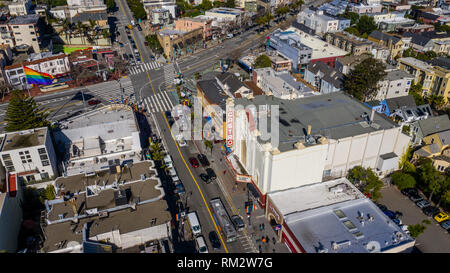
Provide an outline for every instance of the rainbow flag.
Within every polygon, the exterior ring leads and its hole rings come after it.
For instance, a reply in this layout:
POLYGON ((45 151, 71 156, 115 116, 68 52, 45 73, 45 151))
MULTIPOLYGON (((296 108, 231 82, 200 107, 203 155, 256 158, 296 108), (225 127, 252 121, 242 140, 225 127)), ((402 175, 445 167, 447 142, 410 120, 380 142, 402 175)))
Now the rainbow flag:
POLYGON ((53 76, 49 74, 36 71, 30 68, 24 66, 24 71, 27 81, 28 84, 44 85, 48 85, 52 84, 53 76))

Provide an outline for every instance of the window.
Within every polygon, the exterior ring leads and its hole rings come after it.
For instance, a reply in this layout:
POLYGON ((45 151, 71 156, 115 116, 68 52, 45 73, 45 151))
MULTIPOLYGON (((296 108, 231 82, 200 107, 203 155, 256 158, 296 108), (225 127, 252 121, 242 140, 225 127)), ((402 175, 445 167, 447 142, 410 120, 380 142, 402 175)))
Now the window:
POLYGON ((15 29, 19 28, 19 26, 13 26, 14 30, 15 29))
POLYGON ((29 26, 30 29, 35 27, 32 25, 29 26))
POLYGON ((9 171, 7 172, 14 172, 15 170, 14 166, 10 166, 8 167, 5 168, 9 171))
POLYGON ((36 41, 36 38, 32 38, 32 41, 36 41))
POLYGON ((35 34, 35 32, 30 32, 30 34, 35 34))
POLYGON ((43 160, 42 163, 43 166, 49 166, 50 165, 48 160, 43 160))
POLYGON ((40 159, 43 160, 48 160, 48 158, 46 154, 42 154, 41 156, 40 154, 40 159))
POLYGON ((25 151, 25 154, 29 154, 29 151, 25 151))
POLYGON ((15 32, 14 35, 21 35, 21 33, 19 32, 15 32))
POLYGON ((39 154, 46 154, 46 149, 44 148, 39 148, 38 151, 39 154))
POLYGON ((41 174, 41 179, 49 179, 49 177, 48 173, 41 173, 40 176, 41 174))
POLYGON ((4 160, 11 160, 10 154, 3 154, 2 157, 4 160))

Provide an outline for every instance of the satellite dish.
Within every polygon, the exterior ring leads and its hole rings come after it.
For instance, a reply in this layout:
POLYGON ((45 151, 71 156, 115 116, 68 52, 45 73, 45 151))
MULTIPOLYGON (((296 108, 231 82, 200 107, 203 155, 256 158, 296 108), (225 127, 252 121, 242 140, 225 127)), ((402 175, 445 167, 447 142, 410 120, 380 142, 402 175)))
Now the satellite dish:
POLYGON ((381 249, 381 246, 379 242, 375 241, 370 241, 366 246, 367 251, 370 253, 380 253, 381 249))

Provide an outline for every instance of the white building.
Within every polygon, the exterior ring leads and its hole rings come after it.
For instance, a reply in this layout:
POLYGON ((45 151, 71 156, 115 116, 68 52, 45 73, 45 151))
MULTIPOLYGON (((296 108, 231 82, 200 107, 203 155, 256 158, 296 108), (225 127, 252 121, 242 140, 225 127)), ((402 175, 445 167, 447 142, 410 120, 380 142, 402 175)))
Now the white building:
POLYGON ((143 1, 144 9, 145 9, 148 16, 149 18, 153 9, 165 9, 169 10, 172 17, 173 18, 177 18, 177 8, 176 1, 174 0, 145 0, 143 1))
POLYGON ((301 23, 314 30, 317 34, 321 34, 329 32, 333 32, 338 31, 339 25, 339 20, 328 16, 324 15, 322 10, 313 11, 308 8, 297 15, 297 22, 301 23))
POLYGON ((0 150, 1 161, 3 165, 10 174, 17 174, 18 177, 22 177, 27 182, 39 181, 45 179, 50 179, 58 174, 57 169, 57 160, 49 131, 47 127, 7 133, 1 138, 1 152, 0 150))
POLYGON ((220 20, 226 20, 233 21, 236 25, 240 25, 245 12, 239 9, 231 8, 221 7, 219 8, 215 8, 205 11, 205 16, 210 17, 218 18, 220 22, 220 20))
MULTIPOLYGON (((233 155, 241 164, 261 193, 262 199, 268 193, 318 182, 331 177, 342 177, 346 175, 348 170, 355 166, 371 167, 378 175, 384 176, 391 171, 391 166, 379 168, 386 159, 386 155, 395 155, 396 161, 406 151, 410 138, 402 133, 400 127, 386 117, 372 111, 360 102, 341 92, 293 100, 282 100, 277 98, 265 96, 257 96, 251 100, 245 99, 235 99, 235 105, 234 122, 226 126, 233 128, 232 137, 228 133, 227 138, 233 138, 232 145, 233 155), (261 128, 257 127, 255 117, 268 111, 275 123, 267 122, 267 127, 272 139, 268 139, 261 128), (247 111, 238 109, 238 104, 248 108, 252 105, 259 107, 259 113, 250 107, 247 111), (276 110, 278 106, 279 117, 276 110)), ((233 102, 227 102, 227 106, 231 106, 233 102)))
POLYGON ((65 151, 65 158, 63 159, 64 171, 67 175, 73 175, 98 171, 109 166, 110 160, 129 161, 140 161, 141 144, 139 127, 133 111, 130 106, 119 104, 112 104, 100 108, 69 120, 61 125, 62 130, 54 132, 54 137, 58 151, 65 151))
MULTIPOLYGON (((25 66, 37 71, 46 73, 56 77, 64 75, 70 72, 70 67, 69 60, 67 55, 63 53, 56 55, 46 54, 42 53, 31 57, 29 61, 21 63, 14 64, 9 66, 5 66, 4 70, 5 72, 5 78, 7 81, 13 88, 22 89, 26 88, 27 86, 25 74, 23 68, 25 66), (48 55, 51 56, 44 57, 48 55)), ((27 87, 31 88, 31 84, 27 87)))
POLYGON ((295 80, 295 78, 285 71, 280 72, 276 72, 272 67, 266 67, 268 68, 253 69, 253 82, 260 88, 268 95, 272 95, 278 98, 285 99, 293 99, 305 97, 314 95, 313 90, 301 82, 295 80))
POLYGON ((21 16, 30 14, 32 3, 32 1, 30 0, 16 0, 14 1, 8 5, 8 8, 11 16, 21 16))
POLYGON ((322 62, 314 62, 316 63, 309 64, 304 77, 305 81, 317 88, 320 94, 326 94, 341 91, 343 90, 344 80, 344 74, 322 62))
POLYGON ((382 101, 381 100, 393 98, 398 97, 407 96, 413 80, 414 80, 414 76, 402 70, 398 70, 396 69, 394 70, 387 71, 387 74, 384 79, 379 81, 378 86, 379 86, 378 91, 374 99, 382 101))
POLYGON ((316 183, 309 185, 276 192, 268 195, 266 217, 274 226, 278 225, 278 239, 284 243, 292 253, 391 253, 410 252, 416 241, 404 231, 379 209, 371 200, 367 198, 351 183, 345 177, 335 180, 316 183))
POLYGON ((27 45, 32 47, 35 53, 40 53, 40 41, 39 24, 40 16, 37 14, 31 14, 23 16, 18 16, 12 19, 8 22, 8 26, 12 31, 16 46, 21 45, 27 45))

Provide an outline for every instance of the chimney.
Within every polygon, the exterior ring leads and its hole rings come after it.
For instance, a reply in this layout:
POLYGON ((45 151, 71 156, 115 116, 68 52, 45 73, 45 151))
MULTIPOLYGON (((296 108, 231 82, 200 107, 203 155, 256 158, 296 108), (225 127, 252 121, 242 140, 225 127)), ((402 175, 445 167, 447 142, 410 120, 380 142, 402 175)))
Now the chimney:
POLYGON ((307 135, 309 136, 311 133, 311 125, 308 125, 307 130, 307 135))
POLYGON ((370 118, 370 123, 372 123, 374 119, 375 112, 375 108, 372 108, 372 110, 370 118))

